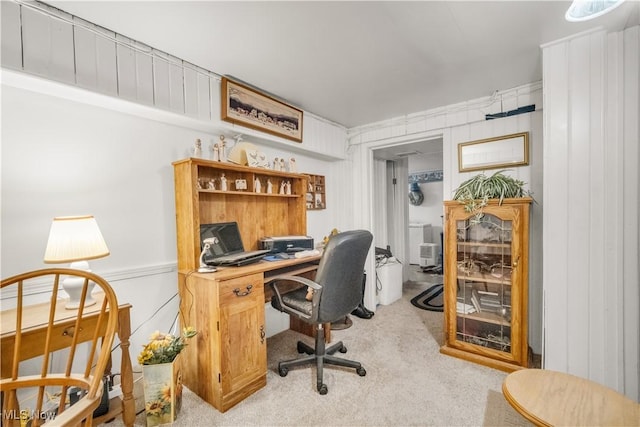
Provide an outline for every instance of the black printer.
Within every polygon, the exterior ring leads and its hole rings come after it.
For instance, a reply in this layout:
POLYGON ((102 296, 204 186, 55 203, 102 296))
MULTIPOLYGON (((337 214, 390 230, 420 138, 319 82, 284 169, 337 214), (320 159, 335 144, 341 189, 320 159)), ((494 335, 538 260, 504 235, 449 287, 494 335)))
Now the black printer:
POLYGON ((292 253, 314 249, 314 241, 312 237, 308 236, 294 236, 263 237, 259 241, 259 249, 264 249, 268 250, 272 253, 292 253))

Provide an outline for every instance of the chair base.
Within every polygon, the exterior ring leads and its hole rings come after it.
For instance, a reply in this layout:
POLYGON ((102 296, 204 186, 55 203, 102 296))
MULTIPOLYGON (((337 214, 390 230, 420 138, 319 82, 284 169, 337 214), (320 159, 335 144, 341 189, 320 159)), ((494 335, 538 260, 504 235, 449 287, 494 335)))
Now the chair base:
POLYGON ((324 329, 322 324, 319 324, 316 331, 315 338, 315 349, 303 342, 298 341, 297 346, 298 353, 306 353, 307 356, 287 361, 283 361, 278 364, 278 369, 279 375, 283 377, 287 375, 290 368, 306 365, 316 364, 317 370, 317 390, 322 396, 328 392, 327 386, 323 382, 323 369, 325 364, 332 365, 355 368, 359 376, 366 376, 366 371, 362 366, 360 362, 332 356, 336 352, 346 353, 347 350, 342 341, 336 343, 325 349, 324 329))

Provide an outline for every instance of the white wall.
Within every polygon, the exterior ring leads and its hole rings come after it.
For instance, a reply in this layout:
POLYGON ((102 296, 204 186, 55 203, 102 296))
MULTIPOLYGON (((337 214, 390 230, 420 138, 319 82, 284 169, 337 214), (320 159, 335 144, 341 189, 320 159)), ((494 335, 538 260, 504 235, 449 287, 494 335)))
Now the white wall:
POLYGON ((598 31, 549 44, 543 47, 544 107, 544 285, 545 367, 591 379, 621 392, 635 400, 639 399, 640 316, 639 233, 639 179, 640 151, 638 146, 640 106, 640 27, 636 26, 623 32, 608 34, 598 31))

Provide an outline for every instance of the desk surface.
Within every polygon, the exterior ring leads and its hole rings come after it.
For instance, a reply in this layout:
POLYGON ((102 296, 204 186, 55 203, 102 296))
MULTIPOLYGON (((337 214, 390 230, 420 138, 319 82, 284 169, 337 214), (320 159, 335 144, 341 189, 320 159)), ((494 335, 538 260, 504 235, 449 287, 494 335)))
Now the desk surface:
POLYGON ((634 401, 611 389, 589 380, 564 373, 539 369, 526 369, 513 372, 506 377, 502 387, 505 398, 518 412, 536 425, 545 426, 587 425, 592 426, 640 426, 640 405, 634 401))
MULTIPOLYGON (((279 275, 290 274, 294 275, 298 274, 305 269, 305 265, 309 266, 308 271, 315 270, 322 255, 312 256, 313 257, 296 258, 274 261, 266 261, 262 260, 258 262, 239 267, 217 267, 217 271, 213 273, 201 273, 193 272, 192 274, 210 278, 222 281, 250 275, 257 273, 264 273, 265 281, 279 275)), ((180 273, 189 274, 189 271, 182 271, 180 273)))

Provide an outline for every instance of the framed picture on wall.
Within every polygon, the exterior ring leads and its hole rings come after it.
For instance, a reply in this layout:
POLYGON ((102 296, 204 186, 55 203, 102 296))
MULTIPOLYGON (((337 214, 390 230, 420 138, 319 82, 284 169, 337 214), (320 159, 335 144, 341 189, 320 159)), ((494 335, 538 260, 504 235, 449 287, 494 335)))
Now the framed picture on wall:
POLYGON ((463 172, 528 165, 529 163, 529 133, 527 132, 513 134, 467 142, 458 144, 458 157, 459 171, 463 172))
POLYGON ((247 86, 223 77, 221 81, 221 119, 225 121, 262 131, 298 142, 302 142, 303 116, 303 111, 247 86))

